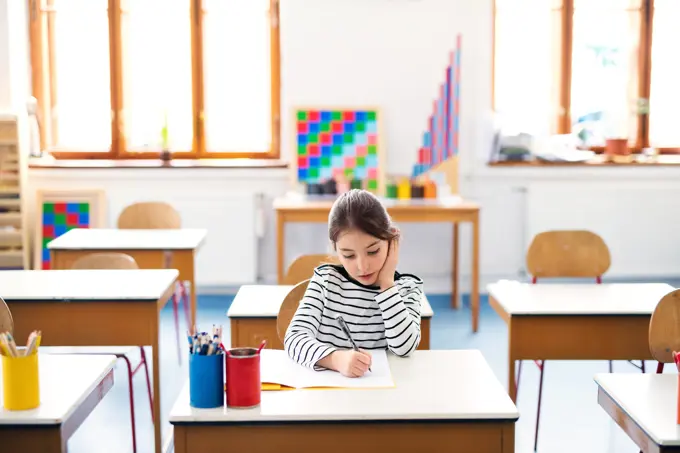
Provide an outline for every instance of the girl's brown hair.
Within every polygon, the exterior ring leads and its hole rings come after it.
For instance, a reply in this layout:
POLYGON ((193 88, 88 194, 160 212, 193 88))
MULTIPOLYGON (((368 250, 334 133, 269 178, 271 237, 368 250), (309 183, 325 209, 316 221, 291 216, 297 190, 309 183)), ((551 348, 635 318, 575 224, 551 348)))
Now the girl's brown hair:
POLYGON ((398 231, 394 226, 388 213, 378 198, 366 190, 352 189, 338 197, 330 211, 329 218, 329 238, 334 247, 341 233, 350 229, 356 229, 382 240, 389 241, 397 237, 398 231))

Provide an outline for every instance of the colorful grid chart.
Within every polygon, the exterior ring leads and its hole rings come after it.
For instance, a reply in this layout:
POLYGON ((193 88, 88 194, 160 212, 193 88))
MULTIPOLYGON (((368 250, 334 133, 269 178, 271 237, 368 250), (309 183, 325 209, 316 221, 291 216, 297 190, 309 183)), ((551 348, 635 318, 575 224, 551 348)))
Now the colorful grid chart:
POLYGON ((438 97, 434 100, 432 113, 427 122, 427 129, 423 135, 423 142, 418 152, 417 161, 413 168, 413 178, 426 172, 436 165, 459 153, 459 127, 460 105, 461 59, 461 35, 457 35, 456 47, 449 55, 449 62, 445 71, 445 80, 441 85, 438 97))
POLYGON ((90 204, 79 202, 43 202, 42 229, 42 269, 50 269, 50 254, 46 244, 70 230, 76 228, 88 228, 90 225, 90 204))
POLYGON ((366 189, 377 189, 379 171, 378 111, 373 110, 296 110, 297 176, 299 182, 308 183, 318 183, 332 178, 349 180, 356 179, 364 181, 366 189))

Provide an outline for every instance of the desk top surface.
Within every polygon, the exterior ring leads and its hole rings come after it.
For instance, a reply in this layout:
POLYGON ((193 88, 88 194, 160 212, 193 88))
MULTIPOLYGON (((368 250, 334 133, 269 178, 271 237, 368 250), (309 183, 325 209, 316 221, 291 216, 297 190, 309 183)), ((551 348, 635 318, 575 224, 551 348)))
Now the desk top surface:
POLYGON ((678 397, 678 382, 679 378, 676 371, 669 374, 618 373, 610 374, 596 374, 595 379, 597 384, 657 445, 668 446, 680 446, 680 427, 677 423, 678 397))
MULTIPOLYGON (((239 289, 226 315, 232 318, 277 318, 280 307, 285 297, 294 286, 292 285, 243 285, 239 289)), ((425 295, 422 300, 421 315, 422 318, 429 318, 433 317, 433 311, 425 295)))
POLYGON ((663 296, 674 290, 673 286, 663 283, 628 283, 598 284, 594 283, 580 284, 539 283, 533 284, 513 281, 500 281, 487 286, 488 292, 509 315, 650 315, 663 296))
POLYGON ((289 422, 324 421, 332 422, 353 421, 420 420, 492 420, 515 421, 520 416, 517 409, 485 360, 479 350, 418 350, 411 357, 401 358, 388 354, 391 371, 396 387, 385 389, 358 390, 352 389, 263 391, 260 406, 252 409, 230 409, 225 407, 213 409, 192 409, 189 404, 189 383, 185 385, 170 414, 170 423, 200 423, 289 422))
MULTIPOLYGON (((402 200, 381 198, 381 202, 389 211, 428 210, 434 209, 449 210, 476 211, 480 209, 480 205, 474 202, 463 200, 459 195, 435 199, 412 199, 402 200)), ((282 211, 323 210, 329 211, 337 196, 315 196, 289 195, 274 199, 273 205, 274 209, 282 211)))
MULTIPOLYGON (((55 425, 64 423, 114 366, 117 357, 110 355, 54 355, 39 353, 40 397, 41 403, 37 409, 22 411, 9 411, 4 409, 2 386, 2 379, 0 379, 0 425, 55 425)), ((3 371, 0 366, 0 377, 3 371)))
POLYGON ((0 272, 0 295, 6 302, 35 301, 53 301, 57 302, 78 301, 143 301, 156 302, 174 285, 179 273, 174 269, 157 270, 12 270, 0 272))
POLYGON ((113 229, 87 228, 77 228, 68 231, 50 242, 47 247, 51 250, 194 250, 199 249, 205 240, 208 231, 204 229, 113 229))

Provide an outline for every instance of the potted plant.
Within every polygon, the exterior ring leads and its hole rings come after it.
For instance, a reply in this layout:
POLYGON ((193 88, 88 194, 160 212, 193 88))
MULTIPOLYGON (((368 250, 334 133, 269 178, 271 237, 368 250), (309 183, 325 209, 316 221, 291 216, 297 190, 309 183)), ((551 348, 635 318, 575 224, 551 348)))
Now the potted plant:
MULTIPOLYGON (((605 154, 610 160, 617 156, 630 156, 631 152, 629 145, 629 117, 626 109, 620 109, 616 110, 610 110, 605 116, 605 131, 606 135, 605 144, 605 154)), ((632 109, 637 116, 647 114, 649 110, 648 100, 643 98, 635 99, 635 104, 632 109)))

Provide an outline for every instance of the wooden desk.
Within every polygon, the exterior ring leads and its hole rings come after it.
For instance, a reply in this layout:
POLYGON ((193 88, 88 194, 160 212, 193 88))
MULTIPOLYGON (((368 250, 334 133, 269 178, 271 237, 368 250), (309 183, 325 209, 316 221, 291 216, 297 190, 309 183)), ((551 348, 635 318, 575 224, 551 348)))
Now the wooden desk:
POLYGON ((637 445, 644 453, 661 453, 680 452, 680 429, 677 423, 678 379, 677 373, 669 374, 615 374, 596 374, 595 379, 598 386, 598 403, 637 445))
POLYGON ((417 452, 450 452, 501 453, 514 452, 515 423, 519 416, 516 408, 478 350, 431 350, 419 351, 405 359, 390 355, 389 360, 396 388, 363 390, 295 390, 263 392, 260 407, 242 410, 209 409, 199 410, 189 407, 188 382, 171 411, 170 422, 174 425, 175 453, 223 452, 227 451, 258 453, 264 452, 295 453, 321 447, 325 453, 346 453, 349 445, 355 451, 388 452, 404 451, 417 452))
POLYGON ((178 271, 173 269, 160 270, 58 270, 36 271, 0 271, 0 295, 8 305, 14 320, 15 338, 26 338, 34 328, 42 331, 42 346, 151 346, 153 350, 152 358, 155 452, 161 453, 161 429, 159 341, 160 312, 174 293, 178 271))
MULTIPOLYGON (((470 222, 472 226, 471 296, 472 326, 473 333, 478 331, 479 317, 479 256, 480 252, 479 237, 479 216, 480 206, 475 203, 460 200, 454 197, 451 201, 443 200, 391 200, 387 199, 383 201, 392 219, 397 223, 417 222, 421 223, 444 222, 453 224, 452 260, 452 307, 459 308, 458 292, 459 272, 458 252, 459 236, 458 223, 463 222, 470 222)), ((285 272, 285 223, 302 222, 327 223, 333 200, 323 199, 316 201, 303 198, 284 197, 274 200, 273 206, 277 214, 277 261, 278 283, 282 284, 285 272)))
MULTIPOLYGON (((231 347, 251 347, 259 345, 266 338, 268 347, 275 349, 283 349, 283 345, 278 336, 277 327, 277 318, 281 304, 288 293, 293 287, 292 285, 245 285, 240 287, 227 313, 230 319, 231 333, 231 347)), ((421 311, 421 340, 418 349, 430 349, 430 322, 433 315, 433 311, 426 296, 424 296, 421 311)))
MULTIPOLYGON (((20 453, 33 452, 66 453, 68 440, 95 408, 113 386, 114 378, 113 368, 116 356, 60 355, 56 356, 40 353, 39 358, 40 386, 41 405, 34 410, 22 411, 8 411, 3 408, 2 399, 2 379, 0 378, 0 450, 4 453, 20 453)), ((0 367, 0 377, 3 371, 0 367)))
POLYGON ((190 281, 191 326, 196 323, 196 310, 195 261, 198 251, 205 241, 207 229, 155 229, 151 230, 133 229, 73 229, 53 240, 48 245, 51 255, 51 261, 54 269, 69 270, 78 258, 88 254, 102 252, 118 252, 127 254, 134 258, 140 269, 177 269, 179 273, 179 281, 190 281))
POLYGON ((514 402, 516 397, 515 372, 515 360, 651 360, 648 341, 648 331, 651 314, 662 297, 674 289, 668 284, 531 284, 512 281, 503 281, 488 285, 490 304, 508 326, 509 358, 508 391, 514 402))

